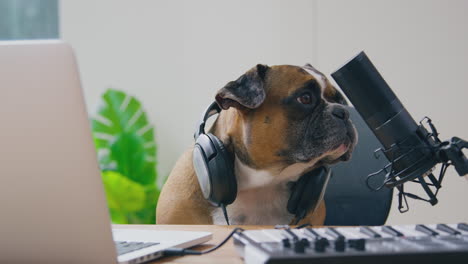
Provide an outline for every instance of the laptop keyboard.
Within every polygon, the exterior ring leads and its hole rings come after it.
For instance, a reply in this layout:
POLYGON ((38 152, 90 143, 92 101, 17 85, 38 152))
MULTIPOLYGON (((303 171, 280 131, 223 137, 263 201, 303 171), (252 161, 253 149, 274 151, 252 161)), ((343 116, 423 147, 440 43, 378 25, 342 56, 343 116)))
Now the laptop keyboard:
POLYGON ((118 255, 121 255, 138 250, 144 248, 156 245, 160 244, 159 243, 151 242, 137 242, 119 241, 115 241, 117 251, 118 255))

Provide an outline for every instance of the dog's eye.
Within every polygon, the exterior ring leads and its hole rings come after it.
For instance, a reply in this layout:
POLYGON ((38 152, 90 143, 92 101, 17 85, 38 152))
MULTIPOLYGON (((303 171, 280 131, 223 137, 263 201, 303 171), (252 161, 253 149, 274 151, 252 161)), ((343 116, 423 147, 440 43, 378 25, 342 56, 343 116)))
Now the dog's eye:
POLYGON ((302 104, 306 104, 307 105, 312 103, 312 97, 310 93, 305 93, 303 94, 298 97, 297 96, 297 101, 302 104))

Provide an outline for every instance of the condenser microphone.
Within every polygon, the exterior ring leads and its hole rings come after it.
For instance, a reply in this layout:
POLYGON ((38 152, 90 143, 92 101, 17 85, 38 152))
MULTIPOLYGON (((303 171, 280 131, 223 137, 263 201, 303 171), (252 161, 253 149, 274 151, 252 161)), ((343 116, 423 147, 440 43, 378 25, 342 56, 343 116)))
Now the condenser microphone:
POLYGON ((386 167, 370 176, 382 173, 386 174, 385 179, 382 185, 390 188, 397 187, 405 201, 407 197, 428 201, 433 205, 437 204, 436 194, 432 193, 431 187, 439 188, 447 167, 453 164, 459 175, 463 176, 468 173, 468 161, 464 155, 462 149, 468 147, 467 142, 455 137, 450 141, 441 142, 436 129, 429 118, 424 118, 418 125, 391 89, 364 52, 360 53, 333 74, 332 76, 381 143, 383 147, 375 152, 382 151, 390 162, 386 167), (430 199, 424 199, 416 195, 404 192, 402 184, 409 181, 420 183, 430 199), (432 173, 438 162, 443 164, 438 180, 432 173), (423 124, 424 119, 430 128, 428 130, 423 124))

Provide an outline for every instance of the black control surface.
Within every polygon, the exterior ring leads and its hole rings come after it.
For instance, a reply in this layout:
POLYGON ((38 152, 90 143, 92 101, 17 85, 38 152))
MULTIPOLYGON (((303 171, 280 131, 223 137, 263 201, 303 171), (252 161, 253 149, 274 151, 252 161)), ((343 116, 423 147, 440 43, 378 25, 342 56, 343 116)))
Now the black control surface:
POLYGON ((270 263, 351 263, 396 263, 401 264, 412 263, 468 263, 468 224, 450 224, 397 226, 347 227, 321 228, 248 230, 234 236, 234 242, 238 251, 247 264, 270 263))

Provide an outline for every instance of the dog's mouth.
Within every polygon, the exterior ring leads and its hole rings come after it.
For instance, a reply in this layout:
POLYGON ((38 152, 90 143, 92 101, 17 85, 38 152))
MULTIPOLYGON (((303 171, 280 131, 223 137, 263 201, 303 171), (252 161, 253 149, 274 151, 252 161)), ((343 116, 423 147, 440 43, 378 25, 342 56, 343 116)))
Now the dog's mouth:
POLYGON ((352 153, 357 142, 356 133, 353 126, 352 126, 348 128, 345 138, 337 147, 333 148, 332 149, 324 158, 320 160, 320 163, 325 164, 333 164, 337 163, 341 161, 348 161, 351 159, 352 153))
POLYGON ((309 133, 314 135, 311 138, 307 137, 300 141, 302 143, 298 145, 293 149, 300 149, 303 151, 295 152, 289 150, 279 151, 277 155, 285 158, 287 164, 301 163, 312 164, 315 166, 327 165, 331 165, 342 161, 346 161, 350 160, 357 141, 357 134, 354 125, 350 122, 346 122, 342 128, 334 131, 337 134, 319 135, 321 137, 314 137, 315 133, 309 133), (329 141, 333 142, 331 145, 329 141))
POLYGON ((319 161, 323 164, 327 164, 329 165, 334 164, 340 161, 347 161, 351 158, 352 148, 351 150, 352 144, 349 142, 348 142, 340 144, 337 148, 335 148, 331 151, 323 158, 319 161))
POLYGON ((340 145, 339 151, 340 150, 342 154, 338 159, 338 160, 343 161, 348 161, 351 157, 352 149, 349 148, 351 148, 351 144, 350 143, 348 144, 344 144, 340 145))
POLYGON ((357 132, 355 127, 350 121, 347 125, 347 128, 345 140, 338 148, 339 151, 342 151, 342 153, 338 159, 341 161, 349 161, 351 157, 351 155, 357 143, 357 132))

